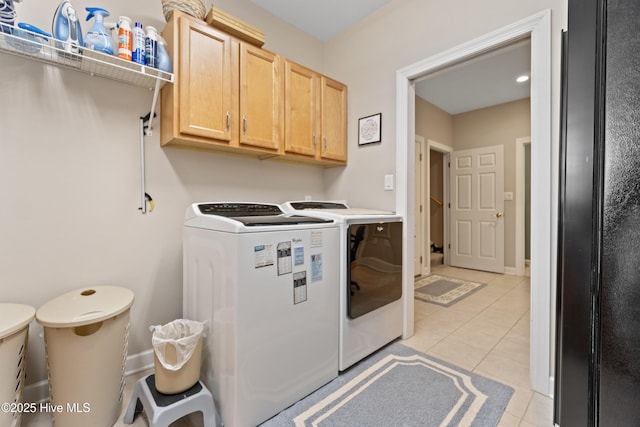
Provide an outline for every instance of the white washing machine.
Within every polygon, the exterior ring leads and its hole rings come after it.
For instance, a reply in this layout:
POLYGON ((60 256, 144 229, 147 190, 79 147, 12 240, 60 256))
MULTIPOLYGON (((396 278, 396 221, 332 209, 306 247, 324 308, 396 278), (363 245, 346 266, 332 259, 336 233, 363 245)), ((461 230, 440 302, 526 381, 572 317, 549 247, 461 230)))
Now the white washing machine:
POLYGON ((342 371, 402 335, 403 314, 402 297, 403 278, 402 273, 402 217, 391 212, 366 209, 350 208, 344 203, 316 201, 299 201, 282 204, 283 211, 334 220, 340 224, 340 304, 339 369, 342 371))
POLYGON ((336 221, 284 213, 277 205, 252 203, 195 203, 187 209, 183 231, 183 259, 184 267, 183 314, 185 318, 208 322, 208 332, 203 345, 202 379, 212 392, 226 427, 254 427, 338 376, 339 227, 336 221))

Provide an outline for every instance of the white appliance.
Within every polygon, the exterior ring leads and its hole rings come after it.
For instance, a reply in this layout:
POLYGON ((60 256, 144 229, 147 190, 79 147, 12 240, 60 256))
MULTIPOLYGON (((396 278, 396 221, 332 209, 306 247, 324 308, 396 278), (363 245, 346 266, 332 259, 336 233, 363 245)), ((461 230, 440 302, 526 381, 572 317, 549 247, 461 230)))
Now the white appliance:
POLYGON ((202 379, 212 392, 226 427, 254 427, 338 376, 339 227, 333 220, 286 214, 276 205, 252 203, 195 203, 187 209, 183 231, 183 259, 184 267, 183 314, 185 318, 208 322, 208 330, 203 347, 202 379))
POLYGON ((391 212, 366 209, 350 208, 344 203, 316 201, 295 201, 282 204, 283 211, 336 220, 340 225, 340 304, 339 369, 342 371, 402 335, 403 314, 402 303, 402 217, 391 212))

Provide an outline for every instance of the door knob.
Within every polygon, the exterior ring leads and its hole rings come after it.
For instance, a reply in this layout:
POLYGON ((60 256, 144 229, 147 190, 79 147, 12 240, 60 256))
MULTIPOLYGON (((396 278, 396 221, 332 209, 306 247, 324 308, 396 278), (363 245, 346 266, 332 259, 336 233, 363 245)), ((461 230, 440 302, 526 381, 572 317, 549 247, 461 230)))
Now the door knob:
POLYGON ((496 217, 499 218, 500 218, 504 215, 503 214, 502 212, 498 212, 497 214, 496 212, 496 217))

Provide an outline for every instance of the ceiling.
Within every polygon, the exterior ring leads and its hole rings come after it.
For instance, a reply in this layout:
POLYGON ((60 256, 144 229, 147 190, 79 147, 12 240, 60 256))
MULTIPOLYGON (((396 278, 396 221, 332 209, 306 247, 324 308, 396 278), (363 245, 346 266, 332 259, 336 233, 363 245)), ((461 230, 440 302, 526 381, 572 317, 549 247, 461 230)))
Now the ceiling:
POLYGON ((390 0, 251 0, 252 2, 321 41, 328 41, 363 19, 382 6, 390 2, 390 0))
MULTIPOLYGON (((512 101, 528 97, 530 92, 529 80, 525 83, 516 83, 516 77, 530 73, 530 41, 525 40, 429 75, 416 81, 416 94, 450 114, 455 114, 512 101)), ((250 0, 255 4, 321 41, 329 41, 392 0, 250 0)))
POLYGON ((531 61, 530 46, 530 40, 528 39, 491 52, 465 62, 450 67, 419 79, 415 84, 416 95, 426 100, 452 115, 530 97, 530 80, 523 83, 516 83, 516 77, 523 75, 530 76, 531 61))

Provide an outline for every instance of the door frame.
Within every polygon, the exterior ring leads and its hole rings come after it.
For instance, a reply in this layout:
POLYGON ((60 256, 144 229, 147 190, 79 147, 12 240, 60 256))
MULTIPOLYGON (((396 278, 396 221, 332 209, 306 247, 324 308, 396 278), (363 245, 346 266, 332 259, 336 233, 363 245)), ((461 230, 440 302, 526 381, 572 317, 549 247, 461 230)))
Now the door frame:
POLYGON ((515 215, 516 223, 515 236, 516 240, 515 253, 515 274, 521 276, 525 274, 525 145, 531 144, 531 137, 516 138, 516 177, 515 200, 515 215))
MULTIPOLYGON (((448 166, 443 166, 443 224, 443 265, 449 265, 449 213, 450 187, 450 178, 448 166)), ((444 165, 448 165, 453 148, 430 139, 427 139, 427 155, 428 175, 427 200, 430 200, 431 194, 430 189, 430 154, 431 150, 439 152, 443 154, 443 161, 444 165)), ((431 210, 427 208, 427 214, 426 223, 428 228, 427 241, 430 241, 431 225, 431 210)), ((430 266, 430 259, 429 257, 429 268, 430 266)))
POLYGON ((415 134, 415 152, 419 149, 423 154, 423 158, 421 164, 421 171, 415 171, 415 181, 420 183, 420 188, 423 190, 419 192, 419 200, 416 200, 416 206, 423 206, 422 211, 418 213, 418 218, 416 218, 416 231, 414 232, 420 248, 420 253, 426 257, 420 261, 420 271, 414 271, 414 277, 430 274, 431 270, 430 262, 426 261, 430 252, 426 250, 427 246, 425 242, 429 242, 429 209, 425 208, 429 199, 429 176, 426 172, 428 171, 427 163, 429 159, 428 151, 424 154, 428 148, 424 137, 415 134))
MULTIPOLYGON (((552 187, 550 170, 556 170, 552 160, 551 127, 551 9, 543 11, 467 42, 398 70, 396 74, 396 172, 397 176, 396 209, 405 219, 408 224, 414 224, 414 185, 415 89, 414 80, 429 73, 455 64, 527 37, 531 38, 531 80, 532 200, 532 215, 531 232, 536 238, 531 245, 531 318, 530 361, 531 385, 533 390, 546 395, 553 395, 551 366, 554 356, 551 349, 552 339, 552 290, 555 286, 555 279, 551 270, 551 261, 555 256, 557 248, 552 243, 551 218, 556 216, 551 207, 557 208, 552 200, 557 192, 552 187)), ((411 232, 413 227, 404 227, 403 293, 403 337, 408 338, 414 334, 414 303, 413 258, 414 246, 411 232)))
MULTIPOLYGON (((427 275, 431 273, 430 245, 431 237, 431 211, 430 207, 431 189, 430 156, 431 150, 439 152, 443 154, 443 161, 445 165, 449 163, 449 155, 453 152, 453 148, 430 139, 426 139, 422 136, 416 134, 415 139, 416 145, 420 146, 423 156, 421 175, 416 170, 414 176, 415 182, 420 181, 423 190, 420 194, 420 199, 415 202, 423 206, 423 211, 416 221, 421 221, 422 232, 419 237, 422 253, 427 254, 421 265, 421 269, 418 273, 414 271, 414 275, 427 275)), ((449 220, 447 208, 449 200, 449 175, 447 167, 443 167, 443 208, 445 211, 443 214, 443 246, 444 254, 443 264, 448 265, 449 220)))

